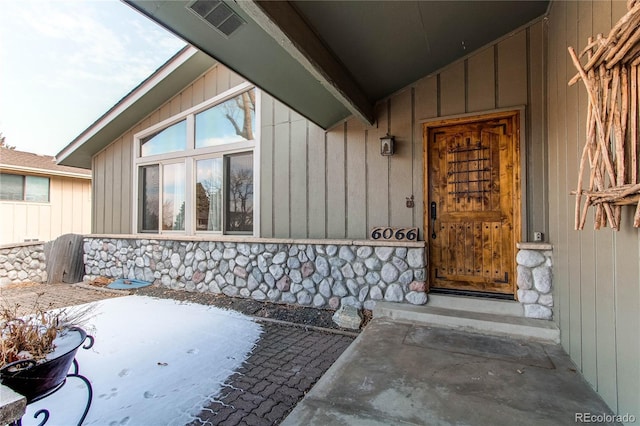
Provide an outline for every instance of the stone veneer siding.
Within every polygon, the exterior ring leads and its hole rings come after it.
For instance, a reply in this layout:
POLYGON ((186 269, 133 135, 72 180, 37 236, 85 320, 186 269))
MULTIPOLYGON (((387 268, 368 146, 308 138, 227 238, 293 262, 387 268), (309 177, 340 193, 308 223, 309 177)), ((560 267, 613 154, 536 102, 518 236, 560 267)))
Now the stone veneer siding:
POLYGON ((44 242, 30 242, 0 246, 0 285, 25 282, 47 283, 46 260, 44 249, 44 242))
POLYGON ((525 317, 552 320, 553 313, 552 309, 553 305, 552 283, 553 279, 552 274, 552 247, 550 244, 538 243, 518 243, 519 250, 516 258, 517 266, 517 270, 518 300, 523 304, 525 317))
POLYGON ((85 236, 84 243, 85 282, 100 277, 136 279, 158 283, 168 288, 205 292, 321 308, 337 308, 343 304, 372 309, 377 301, 406 302, 418 305, 426 304, 425 281, 426 276, 424 243, 378 243, 369 241, 331 240, 270 240, 252 238, 245 241, 222 239, 218 241, 201 241, 186 239, 147 238, 115 236, 85 236))

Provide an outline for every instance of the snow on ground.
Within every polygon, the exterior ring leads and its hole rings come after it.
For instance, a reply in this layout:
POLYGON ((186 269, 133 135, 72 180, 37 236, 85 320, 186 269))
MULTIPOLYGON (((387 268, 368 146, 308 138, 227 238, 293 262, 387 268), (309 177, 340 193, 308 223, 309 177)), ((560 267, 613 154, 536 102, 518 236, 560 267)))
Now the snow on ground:
MULTIPOLYGON (((128 426, 183 425, 192 421, 212 397, 218 393, 225 380, 239 367, 249 354, 262 331, 260 326, 248 317, 236 312, 203 305, 139 296, 127 296, 95 302, 99 305, 86 330, 95 337, 94 347, 88 350, 80 348, 76 355, 81 372, 92 382, 94 394, 93 401, 84 425, 128 426)), ((47 408, 52 414, 47 424, 65 426, 77 424, 87 399, 86 387, 79 379, 69 378, 66 384, 56 393, 29 406, 23 420, 25 426, 37 424, 43 419, 32 417, 41 408, 47 408)))

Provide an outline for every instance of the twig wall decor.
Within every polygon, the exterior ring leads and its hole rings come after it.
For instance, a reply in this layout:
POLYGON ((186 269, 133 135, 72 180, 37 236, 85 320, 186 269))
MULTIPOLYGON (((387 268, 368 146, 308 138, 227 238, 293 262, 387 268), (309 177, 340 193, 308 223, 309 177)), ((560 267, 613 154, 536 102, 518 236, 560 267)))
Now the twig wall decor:
POLYGON ((640 46, 640 0, 628 0, 627 5, 628 12, 617 22, 606 38, 598 34, 595 40, 590 36, 587 46, 578 56, 572 46, 567 49, 578 72, 569 82, 570 87, 581 79, 585 85, 589 101, 586 123, 586 140, 580 161, 577 189, 571 193, 576 195, 575 216, 575 229, 584 229, 589 207, 595 206, 595 230, 607 225, 619 231, 621 216, 621 206, 635 204, 634 227, 640 227, 640 185, 638 181, 638 117, 640 46), (587 163, 590 171, 586 190, 584 176, 587 163), (585 66, 580 60, 586 60, 585 66))

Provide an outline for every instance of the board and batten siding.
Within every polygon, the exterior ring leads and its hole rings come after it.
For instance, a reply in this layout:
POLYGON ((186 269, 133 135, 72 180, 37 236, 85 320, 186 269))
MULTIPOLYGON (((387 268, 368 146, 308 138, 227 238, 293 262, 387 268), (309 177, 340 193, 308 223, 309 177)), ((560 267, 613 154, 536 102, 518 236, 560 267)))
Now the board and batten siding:
POLYGON ((135 180, 133 174, 133 143, 135 134, 160 122, 214 97, 223 92, 246 81, 227 68, 218 64, 213 67, 174 96, 151 114, 131 128, 100 152, 95 155, 92 160, 93 182, 93 193, 97 195, 93 201, 93 222, 92 232, 100 234, 132 234, 137 230, 131 228, 135 206, 131 206, 135 180))
POLYGON ((23 242, 27 239, 33 239, 43 241, 50 241, 66 233, 87 234, 91 231, 91 181, 87 179, 80 179, 68 177, 42 175, 50 178, 50 201, 46 203, 0 200, 1 229, 0 234, 0 245, 23 242))
POLYGON ((559 314, 555 316, 560 326, 562 344, 586 379, 614 411, 621 415, 630 414, 640 419, 640 246, 639 230, 632 227, 634 207, 623 207, 621 228, 618 233, 607 227, 597 231, 588 228, 593 222, 593 208, 584 231, 574 231, 574 215, 575 197, 569 194, 577 185, 579 160, 585 139, 587 95, 582 82, 570 87, 566 84, 576 72, 567 51, 568 45, 581 52, 589 37, 601 33, 606 35, 626 10, 626 1, 589 1, 567 2, 559 1, 552 4, 548 19, 548 84, 549 102, 548 143, 549 193, 550 240, 554 248, 554 277, 556 309, 559 314))
POLYGON ((342 122, 326 132, 266 94, 262 95, 261 162, 261 236, 283 238, 367 238, 370 229, 375 226, 419 227, 421 240, 423 225, 423 155, 422 122, 427 119, 485 112, 502 109, 525 107, 522 119, 523 187, 522 197, 525 208, 526 239, 532 237, 534 231, 548 232, 545 128, 544 47, 546 34, 543 21, 539 20, 509 35, 430 76, 424 78, 379 103, 376 109, 377 124, 369 126, 354 118, 342 122), (396 138, 396 154, 391 157, 380 156, 380 138, 388 132, 396 138), (406 207, 406 198, 414 196, 415 208, 406 207))

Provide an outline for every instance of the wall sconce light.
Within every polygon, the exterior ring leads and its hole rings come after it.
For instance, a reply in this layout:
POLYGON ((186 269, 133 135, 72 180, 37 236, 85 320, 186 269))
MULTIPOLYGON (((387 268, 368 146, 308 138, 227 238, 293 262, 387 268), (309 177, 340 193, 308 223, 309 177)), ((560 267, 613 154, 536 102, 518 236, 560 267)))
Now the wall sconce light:
POLYGON ((394 145, 395 141, 394 136, 391 136, 387 133, 384 137, 380 138, 381 146, 381 155, 386 156, 390 156, 394 154, 394 145))

